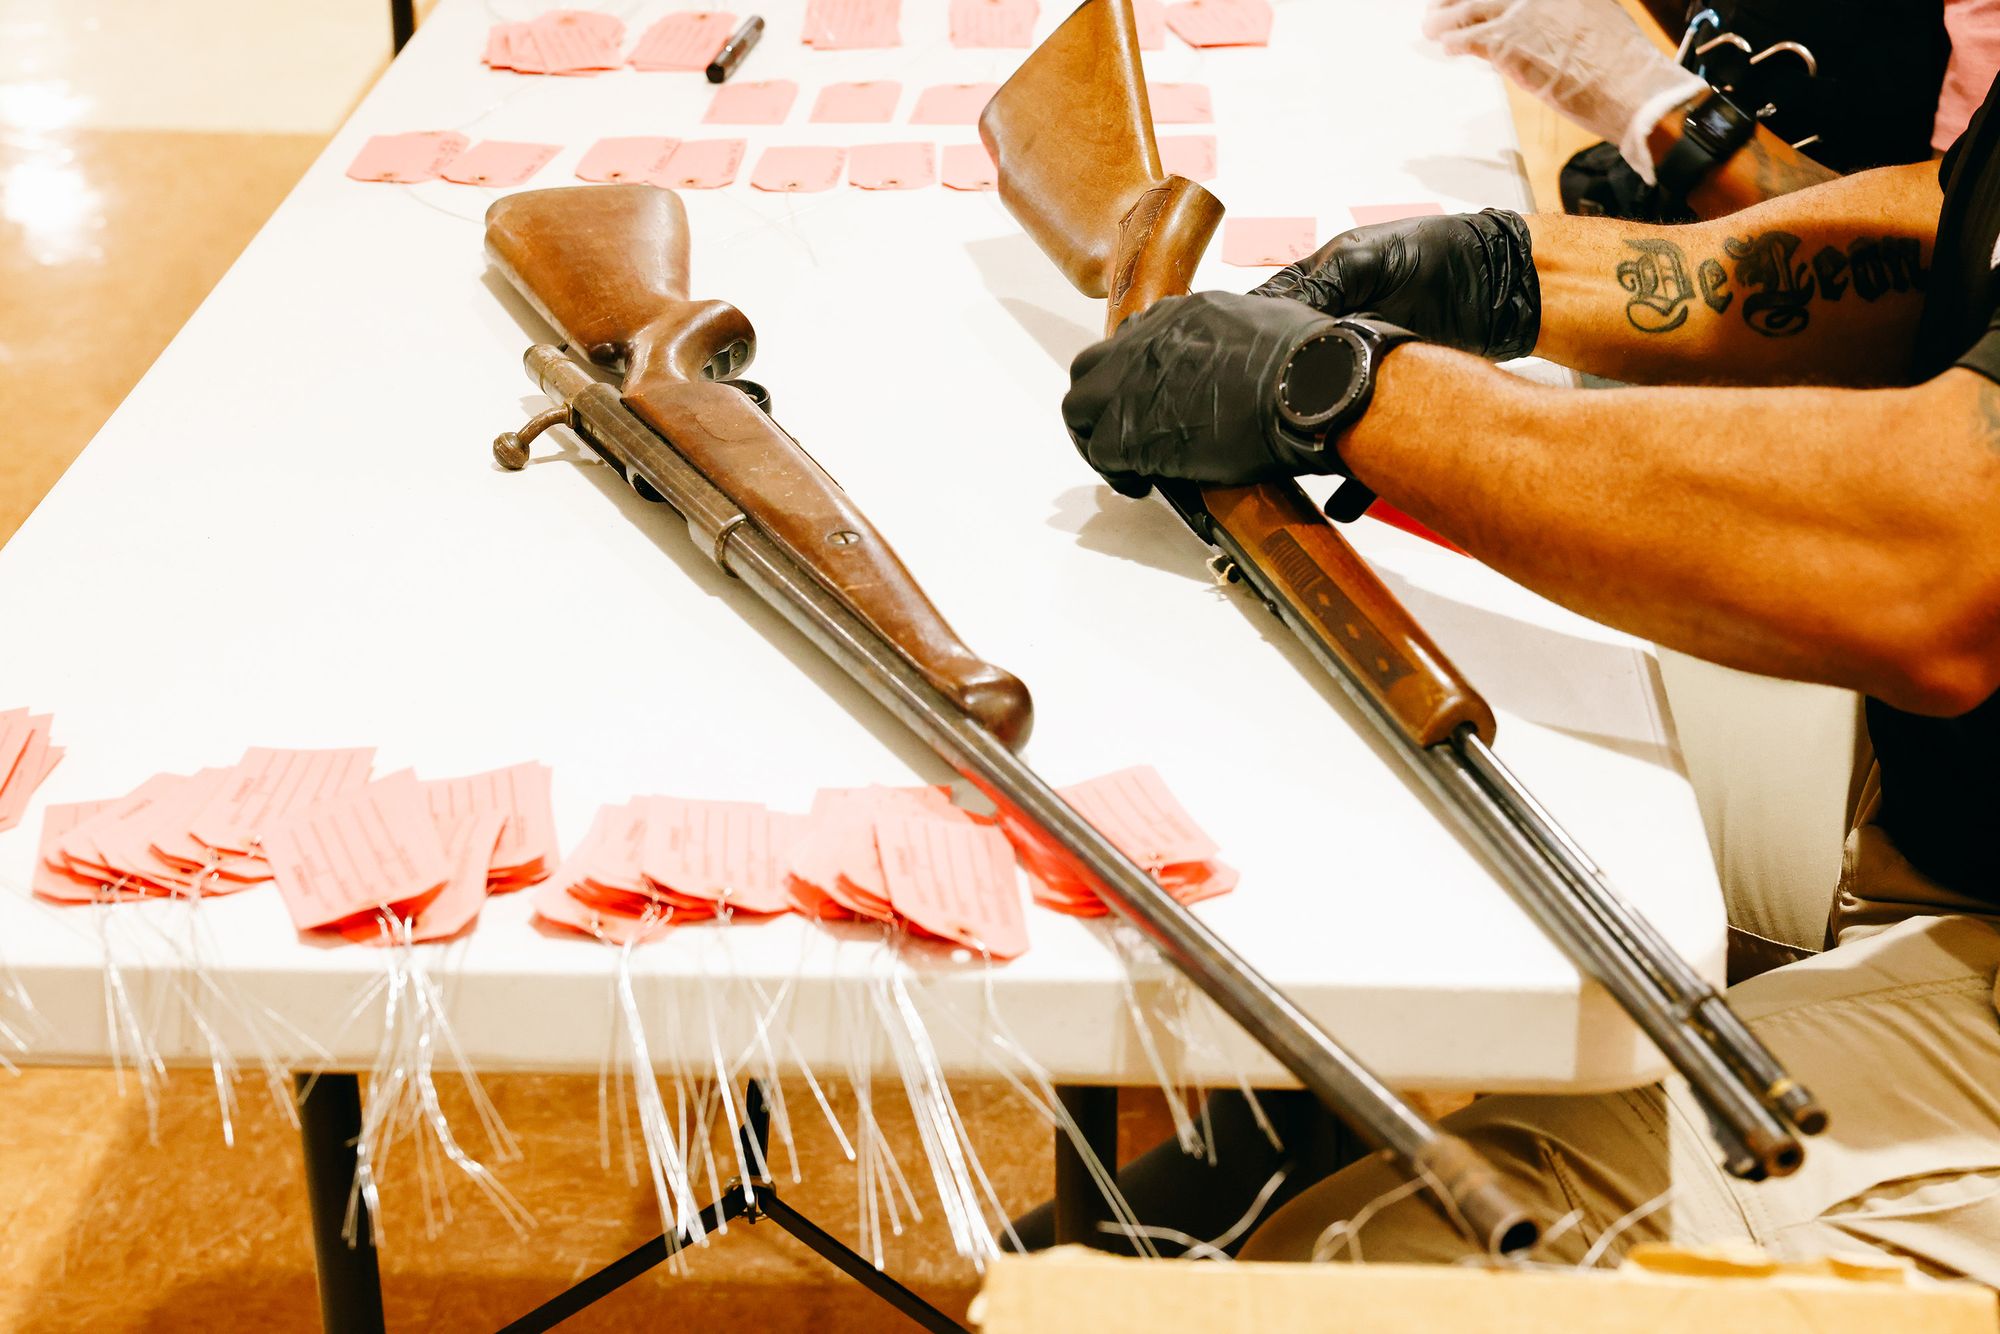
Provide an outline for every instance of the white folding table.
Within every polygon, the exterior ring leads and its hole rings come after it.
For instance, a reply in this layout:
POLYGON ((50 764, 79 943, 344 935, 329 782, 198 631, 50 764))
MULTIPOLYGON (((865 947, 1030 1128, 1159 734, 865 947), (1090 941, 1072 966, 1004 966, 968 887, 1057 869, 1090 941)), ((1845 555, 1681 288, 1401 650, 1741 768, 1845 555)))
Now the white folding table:
MULTIPOLYGON (((512 476, 492 466, 488 442, 542 404, 520 372, 520 352, 551 334, 484 264, 479 219, 494 193, 468 186, 359 184, 342 173, 368 135, 426 129, 564 145, 530 187, 562 186, 594 139, 643 134, 749 139, 743 178, 727 189, 688 192, 695 296, 730 300, 759 327, 754 378, 771 387, 776 417, 853 493, 970 645, 1030 684, 1038 710, 1028 758, 1055 783, 1152 763, 1241 871, 1240 889, 1198 911, 1253 964, 1393 1085, 1438 1090, 1596 1090, 1645 1084, 1665 1069, 1653 1046, 1533 928, 1275 621, 1240 589, 1217 588, 1198 544, 1163 507, 1113 496, 1073 454, 1056 411, 1071 356, 1095 338, 1102 307, 1073 292, 990 194, 927 190, 764 195, 746 182, 765 146, 903 140, 976 143, 974 128, 907 123, 921 87, 1004 79, 1023 53, 953 49, 941 0, 906 0, 899 49, 820 53, 798 43, 803 0, 763 0, 770 30, 737 78, 798 80, 802 94, 781 127, 702 126, 711 89, 697 73, 535 77, 488 71, 478 60, 489 21, 533 16, 540 0, 445 0, 277 213, 0 557, 0 705, 53 710, 68 754, 21 828, 0 839, 0 949, 51 1024, 35 1062, 103 1065, 112 1055, 92 912, 50 908, 26 895, 43 803, 118 795, 152 774, 232 762, 246 745, 377 745, 379 767, 442 777, 534 757, 554 766, 558 823, 573 844, 598 806, 646 793, 752 799, 803 810, 817 787, 948 780, 942 765, 602 466, 555 458, 512 476), (901 80, 896 122, 878 127, 807 124, 814 93, 830 81, 901 80)), ((1366 521, 1349 535, 1498 710, 1500 752, 1682 954, 1720 981, 1723 904, 1647 646, 1559 609, 1463 557, 1366 521)), ((1346 228, 1355 204, 1527 207, 1505 99, 1486 66, 1440 58, 1418 36, 1416 7, 1369 0, 1280 0, 1270 49, 1149 52, 1150 78, 1210 86, 1216 122, 1160 129, 1218 139, 1216 193, 1237 217, 1313 215, 1321 235, 1346 228)), ((596 1071, 607 1042, 613 950, 534 928, 525 894, 492 901, 471 938, 429 951, 460 1042, 480 1070, 596 1071)), ((927 1002, 979 1022, 988 1005, 1057 1080, 1094 1085, 1152 1083, 1105 927, 1031 908, 1031 951, 992 973, 940 951, 902 954, 927 1002)), ((274 892, 253 892, 200 908, 218 976, 295 1025, 345 1070, 367 1068, 378 1035, 347 1015, 384 963, 378 950, 300 941, 274 892)), ((876 965, 852 939, 791 918, 755 927, 686 927, 636 953, 643 985, 696 986, 724 948, 736 975, 794 989, 787 1027, 798 1059, 830 1066, 840 1048, 834 991, 876 965)), ((175 958, 132 932, 120 964, 169 1062, 205 1064, 208 1050, 172 984, 175 958)), ((1185 1058, 1191 1080, 1283 1084, 1276 1063, 1231 1030, 1185 1058)), ((1209 255, 1196 285, 1245 288, 1264 276, 1209 255)), ((669 1027, 654 1039, 662 1062, 700 1059, 700 1042, 669 1027)), ((947 1068, 978 1070, 972 1044, 938 1030, 947 1068)), ((674 4, 615 4, 634 34, 674 4)), ((1038 36, 1067 12, 1050 0, 1038 36)))

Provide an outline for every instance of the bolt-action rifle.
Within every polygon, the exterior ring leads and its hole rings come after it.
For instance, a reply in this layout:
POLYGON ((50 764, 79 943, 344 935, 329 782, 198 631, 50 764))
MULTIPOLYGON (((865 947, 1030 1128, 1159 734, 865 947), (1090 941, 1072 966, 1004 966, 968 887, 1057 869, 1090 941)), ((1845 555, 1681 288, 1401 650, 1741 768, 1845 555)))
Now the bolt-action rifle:
MULTIPOLYGON (((1727 1170, 1749 1180, 1794 1172, 1804 1157, 1798 1135, 1821 1132, 1827 1117, 1709 985, 1622 896, 1492 751, 1496 723, 1491 709, 1297 485, 1288 481, 1242 488, 1155 482, 1170 507, 1291 630, 1404 760, 1414 778, 1489 857, 1512 896, 1581 971, 1608 991, 1685 1077, 1706 1106, 1727 1170)), ((997 165, 1000 199, 1080 292, 1108 299, 1107 331, 1164 297, 1183 295, 1224 211, 1202 186, 1162 171, 1130 0, 1086 0, 996 93, 979 120, 981 137, 997 165)))
POLYGON ((1019 680, 979 658, 958 639, 878 532, 844 492, 760 406, 757 387, 736 377, 754 354, 754 331, 743 313, 724 302, 688 300, 688 234, 679 197, 649 185, 568 187, 517 194, 496 202, 487 214, 487 252, 494 265, 574 349, 599 366, 622 373, 622 389, 602 383, 557 346, 535 345, 524 357, 530 377, 556 405, 494 442, 495 457, 505 468, 523 467, 532 438, 552 425, 567 425, 641 496, 675 510, 702 551, 766 602, 1003 810, 1032 831, 1331 1110, 1430 1183, 1451 1216, 1481 1245, 1506 1253, 1530 1246, 1539 1231, 1485 1162, 1463 1141, 1440 1131, 1387 1087, 1061 799, 1014 751, 1030 732, 1030 697, 1019 680))

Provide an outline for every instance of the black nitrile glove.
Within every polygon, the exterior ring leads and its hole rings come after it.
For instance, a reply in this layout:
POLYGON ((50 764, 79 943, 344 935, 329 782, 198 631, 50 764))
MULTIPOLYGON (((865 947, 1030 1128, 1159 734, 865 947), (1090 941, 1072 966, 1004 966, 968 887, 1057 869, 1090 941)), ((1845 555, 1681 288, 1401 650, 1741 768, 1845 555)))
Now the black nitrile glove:
POLYGON ((1253 291, 1255 295, 1285 297, 1332 316, 1366 312, 1407 329, 1425 339, 1498 362, 1532 354, 1539 333, 1540 293, 1526 221, 1516 213, 1490 209, 1472 214, 1418 217, 1356 228, 1333 238, 1309 257, 1284 269, 1253 291))
POLYGON ((1127 322, 1113 336, 1082 351, 1071 365, 1072 385, 1062 404, 1064 421, 1081 455, 1116 489, 1129 496, 1145 496, 1152 478, 1179 478, 1207 484, 1237 485, 1312 472, 1340 472, 1343 468, 1330 442, 1323 451, 1306 448, 1278 431, 1277 379, 1300 344, 1334 322, 1301 304, 1219 291, 1161 300, 1127 322))

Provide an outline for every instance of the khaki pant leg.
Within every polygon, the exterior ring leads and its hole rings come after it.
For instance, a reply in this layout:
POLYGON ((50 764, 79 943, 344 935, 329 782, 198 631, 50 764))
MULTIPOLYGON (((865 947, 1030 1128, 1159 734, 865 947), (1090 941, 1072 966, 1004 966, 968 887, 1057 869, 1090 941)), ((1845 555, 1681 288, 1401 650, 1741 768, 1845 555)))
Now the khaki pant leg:
MULTIPOLYGON (((2000 931, 1969 918, 1921 918, 1731 989, 1734 1007, 1798 1079, 1814 1090, 1831 1114, 1830 1130, 1808 1142, 1807 1164, 1793 1177, 1753 1185, 1729 1178, 1716 1166, 1701 1114, 1683 1087, 1587 1097, 1488 1097, 1445 1121, 1493 1161, 1547 1224, 1581 1210, 1581 1223, 1558 1238, 1548 1258, 1574 1262, 1620 1218, 1673 1190, 1665 1205, 1621 1233, 1605 1254, 1613 1261, 1634 1241, 1751 1242, 1782 1258, 1800 1259, 1842 1251, 1906 1256, 1938 1274, 1962 1274, 2000 1287, 2000 1017, 1994 1010, 2000 931)), ((1372 1161, 1336 1175, 1283 1208, 1254 1237, 1245 1258, 1309 1258, 1325 1227, 1355 1214, 1399 1182, 1387 1166, 1372 1161)), ((1465 1256, 1469 1249, 1423 1198, 1411 1197, 1381 1210, 1358 1232, 1364 1259, 1446 1262, 1465 1256)))
POLYGON ((1662 681, 1715 860, 1731 927, 1755 937, 1808 952, 1822 948, 1826 917, 1841 870, 1841 844, 1849 829, 1851 783, 1859 709, 1852 692, 1741 673, 1664 649, 1658 653, 1662 681))

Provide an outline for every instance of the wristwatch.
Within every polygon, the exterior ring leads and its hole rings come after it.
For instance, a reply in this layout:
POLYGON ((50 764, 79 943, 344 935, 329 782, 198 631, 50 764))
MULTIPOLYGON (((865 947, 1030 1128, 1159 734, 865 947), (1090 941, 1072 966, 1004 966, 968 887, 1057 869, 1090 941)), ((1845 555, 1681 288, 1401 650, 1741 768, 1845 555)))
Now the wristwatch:
POLYGON ((1342 316, 1300 342, 1280 371, 1275 391, 1277 433, 1305 472, 1338 474, 1346 478, 1326 504, 1327 516, 1343 523, 1359 517, 1374 500, 1373 492, 1349 476, 1333 442, 1365 413, 1372 399, 1378 367, 1391 350, 1418 337, 1401 327, 1366 316, 1342 316))
POLYGON ((1711 90, 1690 109, 1684 121, 1681 135, 1658 164, 1656 176, 1661 189, 1680 201, 1718 166, 1732 156, 1756 134, 1757 119, 1739 108, 1721 93, 1711 90))

